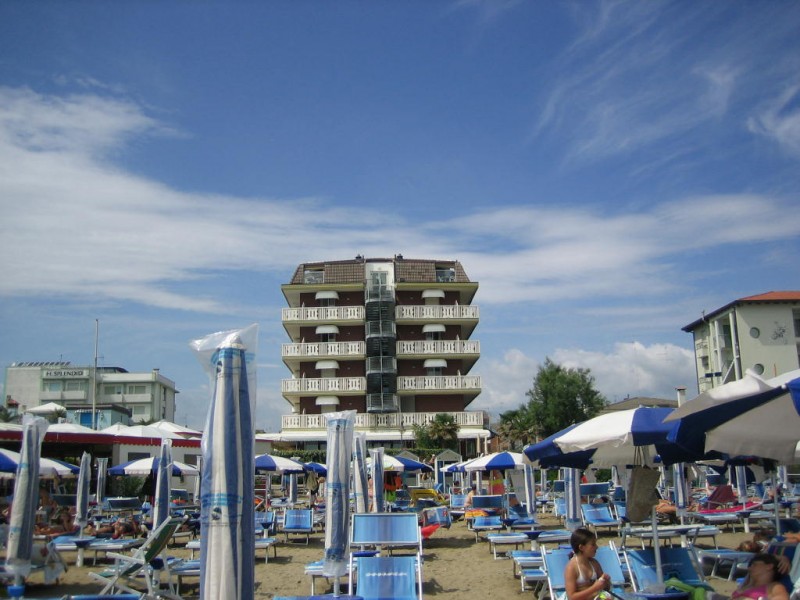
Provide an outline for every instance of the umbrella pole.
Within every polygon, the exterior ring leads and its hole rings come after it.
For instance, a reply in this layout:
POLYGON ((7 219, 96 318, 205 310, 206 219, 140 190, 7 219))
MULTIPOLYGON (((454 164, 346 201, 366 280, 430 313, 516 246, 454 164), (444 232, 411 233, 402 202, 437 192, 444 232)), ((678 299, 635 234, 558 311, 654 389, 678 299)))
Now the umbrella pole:
POLYGON ((661 550, 659 537, 658 522, 656 508, 654 505, 651 510, 651 519, 653 531, 653 543, 657 580, 660 590, 658 591, 663 591, 663 587, 664 580, 662 566, 661 550))

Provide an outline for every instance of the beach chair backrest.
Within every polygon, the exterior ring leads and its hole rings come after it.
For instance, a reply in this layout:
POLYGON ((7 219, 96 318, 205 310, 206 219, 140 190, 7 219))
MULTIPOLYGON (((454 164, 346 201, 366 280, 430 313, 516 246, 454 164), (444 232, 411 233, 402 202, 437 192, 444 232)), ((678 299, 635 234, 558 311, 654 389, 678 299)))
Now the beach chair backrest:
MULTIPOLYGON (((705 585, 705 578, 691 549, 678 547, 671 548, 660 548, 663 579, 675 578, 685 583, 696 587, 705 585)), ((648 549, 626 550, 626 558, 635 592, 658 583, 658 577, 653 547, 648 549)))
POLYGON ((498 510, 503 508, 503 495, 477 495, 473 497, 473 508, 478 509, 494 509, 498 510))
POLYGON ((284 530, 292 529, 293 530, 309 530, 313 528, 313 511, 310 509, 286 509, 284 517, 284 530))
POLYGON ((595 558, 600 564, 603 572, 609 575, 613 591, 624 588, 626 582, 624 574, 621 566, 619 554, 616 548, 611 546, 599 546, 595 558))
POLYGON ((450 508, 464 508, 466 500, 466 495, 462 494, 452 494, 450 497, 450 508))
POLYGON ((417 582, 417 558, 413 556, 397 556, 385 557, 377 556, 375 557, 362 557, 358 559, 357 578, 357 595, 365 600, 382 600, 386 599, 399 600, 418 600, 422 598, 421 587, 417 582))
POLYGON ((421 547, 421 534, 416 513, 355 513, 352 518, 351 537, 351 545, 362 546, 417 546, 421 547))
POLYGON ((142 564, 147 565, 165 551, 172 537, 182 522, 181 518, 171 518, 166 520, 157 528, 153 532, 147 539, 143 545, 136 549, 135 556, 140 557, 142 562, 136 561, 131 561, 127 567, 123 568, 120 574, 123 576, 127 576, 135 574, 142 568, 142 564))
POLYGON ((610 506, 605 503, 600 504, 582 504, 581 508, 583 515, 585 521, 589 523, 606 523, 616 521, 610 510, 610 506))
POLYGON ((115 497, 111 498, 106 498, 104 502, 104 510, 108 511, 127 512, 141 512, 142 508, 142 503, 138 497, 115 497))
POLYGON ((566 589, 565 574, 566 567, 571 557, 571 550, 559 548, 551 551, 544 549, 542 555, 550 596, 554 600, 563 596, 566 589))
POLYGON ((554 514, 557 516, 562 516, 566 514, 566 502, 565 498, 561 497, 556 497, 554 500, 554 514))
POLYGON ((472 524, 473 528, 502 528, 503 525, 501 517, 498 515, 488 515, 484 516, 477 516, 473 518, 473 522, 472 524))
POLYGON ((618 519, 624 520, 627 519, 627 510, 625 501, 620 501, 614 500, 613 505, 618 519))

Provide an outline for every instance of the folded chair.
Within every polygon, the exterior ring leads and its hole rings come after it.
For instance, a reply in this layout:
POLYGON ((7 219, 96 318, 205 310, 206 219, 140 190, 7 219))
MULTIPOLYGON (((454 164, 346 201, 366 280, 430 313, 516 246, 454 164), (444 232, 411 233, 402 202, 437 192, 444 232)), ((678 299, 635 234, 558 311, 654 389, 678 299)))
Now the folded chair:
POLYGON ((105 585, 99 595, 112 594, 118 591, 134 594, 143 594, 131 586, 138 578, 143 578, 147 589, 146 593, 147 597, 155 596, 179 598, 175 592, 170 576, 168 562, 160 557, 165 551, 173 535, 182 522, 181 518, 169 518, 157 527, 143 545, 138 548, 130 555, 114 553, 107 554, 116 560, 113 568, 99 573, 90 572, 89 576, 105 585), (160 580, 164 573, 167 578, 169 591, 160 590, 160 580))
POLYGON ((377 556, 358 558, 357 581, 356 594, 365 600, 421 600, 423 596, 422 589, 422 582, 420 561, 414 556, 377 556))
POLYGON ((585 524, 593 529, 597 532, 598 528, 605 527, 611 529, 619 529, 622 524, 622 520, 614 516, 611 512, 610 505, 606 503, 601 504, 582 504, 581 508, 583 519, 585 524))
POLYGON ((287 542, 289 539, 289 534, 296 534, 305 535, 307 545, 309 542, 311 533, 313 533, 313 509, 287 509, 284 516, 283 529, 287 542))

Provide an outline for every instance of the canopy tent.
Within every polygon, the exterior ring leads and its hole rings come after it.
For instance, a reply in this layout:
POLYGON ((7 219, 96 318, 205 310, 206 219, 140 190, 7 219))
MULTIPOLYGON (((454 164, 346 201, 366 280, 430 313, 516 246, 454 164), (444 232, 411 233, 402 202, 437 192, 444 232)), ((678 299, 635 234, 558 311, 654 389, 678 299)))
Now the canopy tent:
MULTIPOLYGON (((148 458, 138 459, 131 461, 109 468, 107 472, 111 475, 144 476, 152 475, 155 476, 158 472, 160 460, 157 456, 148 458)), ((178 461, 172 461, 172 470, 171 472, 173 476, 184 476, 189 475, 196 476, 201 473, 197 467, 178 461)))

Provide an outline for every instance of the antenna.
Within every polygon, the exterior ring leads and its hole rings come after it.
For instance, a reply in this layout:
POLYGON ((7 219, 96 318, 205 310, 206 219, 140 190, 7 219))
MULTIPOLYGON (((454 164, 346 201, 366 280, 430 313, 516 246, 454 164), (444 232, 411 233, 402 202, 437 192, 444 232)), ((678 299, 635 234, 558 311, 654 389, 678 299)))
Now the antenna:
POLYGON ((97 375, 98 353, 99 331, 99 319, 95 319, 95 337, 94 358, 94 362, 92 388, 92 429, 97 430, 96 400, 97 394, 97 375))

